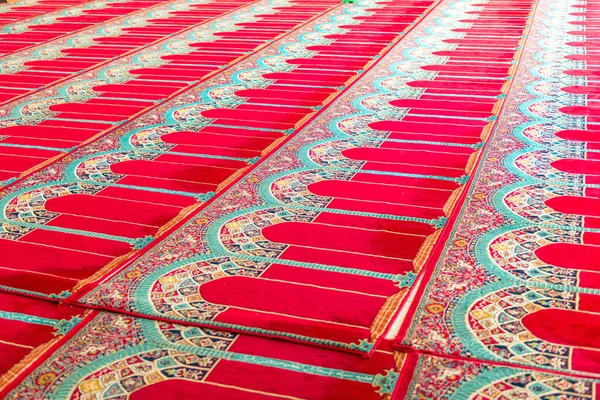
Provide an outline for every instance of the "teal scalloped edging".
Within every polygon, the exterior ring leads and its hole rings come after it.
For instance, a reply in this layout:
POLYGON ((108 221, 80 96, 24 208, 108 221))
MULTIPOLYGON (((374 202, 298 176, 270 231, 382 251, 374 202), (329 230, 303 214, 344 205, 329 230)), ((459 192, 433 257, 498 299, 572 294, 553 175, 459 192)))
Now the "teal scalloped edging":
POLYGON ((513 376, 517 376, 529 372, 515 368, 501 367, 495 367, 480 374, 461 384, 448 398, 448 400, 470 400, 474 394, 479 392, 479 390, 494 383, 508 378, 513 376))
MULTIPOLYGON (((489 252, 489 243, 498 237, 511 231, 523 229, 530 227, 538 227, 543 230, 543 226, 528 224, 516 224, 505 225, 499 228, 487 232, 479 238, 475 244, 475 256, 479 264, 483 266, 488 271, 502 281, 506 281, 515 284, 536 288, 541 288, 551 290, 557 290, 566 292, 570 292, 591 294, 600 295, 600 289, 587 288, 560 284, 553 284, 549 283, 532 281, 519 278, 507 271, 499 267, 492 259, 489 252)), ((559 230, 563 228, 553 228, 559 230)))
MULTIPOLYGON (((595 289, 578 288, 561 285, 552 285, 539 282, 532 282, 518 279, 507 272, 497 267, 489 257, 488 251, 485 245, 492 237, 496 237, 504 231, 531 226, 543 227, 554 229, 570 229, 561 225, 543 224, 535 224, 515 214, 503 203, 502 199, 509 190, 528 184, 540 183, 572 186, 595 187, 600 185, 593 185, 537 179, 530 176, 517 168, 514 163, 517 157, 530 152, 546 148, 546 146, 539 144, 524 136, 523 132, 527 127, 552 123, 552 121, 532 113, 528 108, 540 101, 549 101, 549 97, 540 94, 535 88, 541 82, 537 81, 527 85, 526 90, 537 98, 519 104, 518 109, 528 120, 519 125, 513 133, 514 137, 527 145, 527 147, 511 154, 503 160, 507 170, 519 177, 522 181, 496 192, 493 197, 494 206, 504 215, 519 222, 488 232, 477 240, 476 247, 476 255, 477 261, 493 274, 500 277, 500 281, 489 284, 485 288, 511 284, 542 288, 589 293, 600 293, 595 289)), ((449 239, 436 266, 429 282, 424 286, 424 297, 431 291, 440 273, 440 268, 453 240, 456 236, 457 228, 455 225, 450 234, 449 239)), ((459 330, 457 323, 464 328, 464 321, 455 321, 454 316, 460 313, 457 305, 453 313, 452 324, 461 343, 465 344, 462 336, 458 334, 459 330)), ((407 344, 407 340, 413 336, 418 319, 410 323, 402 343, 407 344)), ((489 360, 490 353, 486 350, 479 352, 470 348, 474 352, 474 356, 489 360)), ((479 181, 484 163, 480 163, 474 172, 474 182, 479 181)), ((563 121, 568 120, 568 124, 581 123, 581 118, 564 117, 563 121)), ((539 72, 539 66, 533 72, 541 81, 549 79, 539 72)), ((422 315, 425 311, 423 304, 419 304, 414 315, 422 315)), ((543 58, 543 54, 534 54, 537 61, 543 64, 548 61, 543 58)), ((556 129, 578 129, 572 125, 564 126, 552 125, 556 129)), ((488 146, 480 158, 484 160, 489 156, 490 146, 488 146)), ((476 185, 471 185, 467 194, 468 198, 472 197, 476 185)), ((463 207, 459 213, 457 220, 464 218, 465 211, 463 207)), ((490 141, 494 139, 497 127, 490 134, 490 141)), ((574 230, 585 231, 590 228, 572 229, 574 230)), ((545 52, 556 52, 556 49, 549 49, 545 52)), ((459 303, 464 302, 466 297, 459 299, 459 303)), ((471 292, 467 296, 474 297, 471 292)), ((463 307, 462 312, 466 312, 463 307)), ((469 331, 465 329, 463 333, 469 331)))
POLYGON ((60 320, 45 318, 41 317, 32 315, 15 312, 0 311, 0 319, 24 322, 30 324, 43 325, 48 326, 55 327, 60 320))
POLYGON ((457 300, 455 307, 450 316, 451 323, 458 339, 465 347, 470 357, 483 360, 500 361, 508 361, 499 357, 482 344, 468 327, 469 312, 469 307, 474 303, 478 301, 487 294, 515 286, 515 281, 511 282, 510 279, 500 281, 492 282, 481 288, 470 291, 457 300))
POLYGON ((158 329, 155 321, 140 319, 139 321, 144 337, 147 341, 118 351, 89 360, 83 365, 76 366, 66 379, 59 382, 49 399, 58 400, 63 400, 69 397, 77 385, 101 369, 128 358, 150 352, 163 351, 192 354, 202 357, 207 357, 274 368, 307 374, 368 384, 378 389, 380 393, 385 394, 393 392, 398 380, 398 373, 390 369, 383 374, 375 375, 307 364, 298 362, 228 351, 219 349, 177 344, 166 340, 158 329))

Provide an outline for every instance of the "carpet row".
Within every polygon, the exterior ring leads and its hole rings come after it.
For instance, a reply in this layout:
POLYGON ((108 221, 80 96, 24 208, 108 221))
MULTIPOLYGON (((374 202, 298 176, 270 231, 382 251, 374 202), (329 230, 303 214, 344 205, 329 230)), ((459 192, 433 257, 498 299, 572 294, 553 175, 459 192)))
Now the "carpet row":
POLYGON ((323 0, 308 3, 294 0, 210 0, 54 2, 26 0, 0 9, 0 53, 0 351, 0 397, 73 399, 182 398, 321 398, 596 399, 598 375, 596 246, 597 190, 596 15, 600 4, 593 1, 507 0, 360 0, 352 4, 323 0))
POLYGON ((4 293, 0 294, 3 324, 12 334, 1 339, 19 342, 23 358, 2 376, 0 395, 10 399, 260 399, 392 399, 413 398, 438 399, 447 398, 470 399, 596 399, 599 381, 586 377, 566 375, 511 365, 502 365, 435 354, 378 349, 367 360, 348 353, 255 336, 189 326, 114 313, 94 311, 4 293))
POLYGON ((598 127, 595 34, 596 21, 584 17, 595 15, 599 6, 598 2, 540 2, 524 61, 511 89, 519 95, 510 97, 503 115, 477 172, 465 206, 457 219, 444 253, 435 267, 431 269, 419 293, 419 306, 412 308, 398 339, 398 346, 500 362, 505 362, 596 377, 600 371, 599 345, 596 333, 599 292, 596 257, 598 249, 598 177, 596 147, 598 127), (436 337, 445 337, 443 341, 431 340, 436 337))

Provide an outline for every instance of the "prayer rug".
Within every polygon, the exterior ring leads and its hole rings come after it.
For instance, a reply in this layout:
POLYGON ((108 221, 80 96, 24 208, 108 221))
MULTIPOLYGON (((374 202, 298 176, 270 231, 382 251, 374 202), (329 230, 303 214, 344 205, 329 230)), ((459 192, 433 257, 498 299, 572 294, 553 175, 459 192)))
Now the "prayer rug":
MULTIPOLYGON (((138 258, 81 288, 68 301, 114 311, 213 328, 281 338, 370 355, 381 342, 402 305, 413 280, 422 278, 431 257, 436 257, 447 234, 446 221, 464 197, 464 188, 511 84, 507 78, 519 57, 519 45, 535 3, 531 2, 513 18, 500 22, 486 17, 494 12, 494 7, 483 6, 476 16, 486 16, 474 21, 473 11, 451 13, 438 7, 325 110, 313 118, 305 128, 275 148, 269 158, 257 164, 232 187, 212 199, 167 238, 143 250, 138 258), (497 40, 501 48, 480 50, 476 39, 458 39, 464 30, 486 30, 488 36, 507 25, 516 38, 497 40), (478 64, 478 78, 464 78, 459 70, 466 64, 478 64), (429 32, 442 25, 454 25, 459 32, 440 37, 429 32), (438 72, 439 68, 449 65, 456 69, 438 72)), ((249 128, 278 129, 291 128, 296 120, 276 120, 237 108, 228 112, 209 112, 221 126, 249 128)), ((198 106, 189 106, 185 113, 192 113, 198 106)))
POLYGON ((263 338, 143 319, 117 314, 69 308, 58 309, 54 303, 1 293, 0 321, 11 329, 1 331, 0 344, 3 354, 0 370, 0 397, 8 399, 209 399, 355 399, 359 400, 416 398, 439 399, 559 398, 564 399, 596 399, 599 381, 575 376, 418 354, 376 350, 371 358, 364 359, 342 352, 263 338), (20 361, 13 365, 8 364, 13 358, 20 361), (25 357, 14 356, 19 352, 25 353, 25 357))
POLYGON ((21 4, 0 7, 0 285, 0 399, 306 398, 311 399, 596 399, 600 397, 600 268, 600 189, 598 20, 598 0, 359 0, 350 5, 332 0, 97 0, 93 1, 23 0, 21 4))
MULTIPOLYGON (((0 397, 11 399, 183 399, 261 399, 266 398, 303 399, 393 399, 399 386, 396 360, 392 352, 377 352, 370 360, 362 360, 350 354, 256 337, 135 318, 118 314, 88 311, 68 331, 61 334, 52 344, 36 350, 35 357, 29 357, 0 378, 0 397)), ((31 321, 27 334, 34 334, 38 317, 27 316, 31 321)))
POLYGON ((405 319, 397 346, 435 353, 509 363, 594 376, 600 376, 600 343, 596 332, 600 322, 600 288, 598 276, 598 201, 597 137, 598 127, 594 48, 593 31, 594 21, 580 18, 595 13, 597 3, 541 1, 517 71, 513 89, 475 177, 465 206, 455 222, 451 236, 440 260, 424 277, 417 297, 405 319))
MULTIPOLYGON (((281 141, 294 136, 310 144, 316 136, 308 130, 296 136, 297 129, 321 115, 318 125, 331 122, 327 105, 341 93, 354 97, 353 85, 346 87, 364 72, 359 67, 373 69, 375 57, 386 63, 390 42, 396 44, 411 22, 422 20, 422 13, 434 10, 435 2, 417 1, 376 4, 369 2, 348 7, 338 7, 219 74, 138 117, 122 128, 114 129, 36 171, 24 174, 5 189, 2 205, 6 212, 2 245, 9 256, 0 278, 4 290, 73 302, 124 268, 114 268, 135 256, 153 257, 147 250, 172 231, 185 232, 181 226, 207 199, 239 178, 258 158, 281 147, 281 152, 292 150, 281 141), (366 36, 352 58, 340 57, 356 38, 345 31, 372 29, 375 15, 386 21, 386 32, 366 36), (19 268, 26 256, 27 269, 19 268), (330 64, 329 59, 340 60, 340 64, 330 64), (299 95, 289 98, 289 90, 299 95)), ((405 279, 413 258, 424 258, 443 221, 443 208, 452 208, 458 187, 453 169, 470 168, 476 150, 468 146, 450 154, 438 170, 447 169, 450 176, 425 185, 433 196, 429 213, 404 216, 401 206, 386 210, 356 210, 354 206, 325 208, 299 204, 282 209, 280 200, 263 199, 257 190, 251 204, 244 191, 234 191, 223 201, 219 193, 206 213, 195 215, 186 225, 197 230, 192 240, 172 255, 185 267, 191 244, 202 246, 203 229, 219 229, 219 219, 237 217, 230 212, 214 217, 216 224, 197 224, 214 210, 227 211, 220 205, 233 200, 240 206, 252 206, 238 216, 257 211, 264 220, 286 218, 291 224, 288 235, 296 229, 308 229, 306 237, 338 236, 348 244, 332 242, 306 260, 285 259, 306 243, 295 246, 264 276, 258 277, 287 245, 276 244, 283 226, 274 228, 272 252, 251 251, 250 258, 227 249, 198 250, 197 259, 208 265, 231 265, 234 278, 220 281, 235 285, 226 290, 236 290, 244 276, 254 281, 249 290, 285 293, 291 285, 300 294, 289 304, 236 304, 225 314, 218 303, 202 305, 186 294, 185 304, 192 302, 191 310, 156 312, 148 299, 140 308, 119 295, 112 299, 112 282, 80 302, 90 305, 163 318, 173 318, 226 329, 282 337, 367 353, 380 340, 403 297, 405 279), (359 313, 342 309, 348 300, 362 303, 359 313), (366 239, 365 245, 354 253, 346 248, 366 239), (265 278, 287 263, 291 266, 280 271, 281 277, 265 278), (264 316, 254 322, 247 319, 257 310, 264 316), (368 244, 378 236, 391 243, 368 244), (332 231, 315 234, 309 230, 326 227, 332 231), (343 253, 341 268, 331 259, 343 253), (362 258, 367 266, 355 268, 362 258), (322 303, 316 308, 306 301, 322 303), (219 313, 221 321, 211 321, 219 313), (338 223, 327 222, 333 216, 338 223)), ((26 105, 10 106, 21 113, 6 130, 13 132, 43 125, 43 132, 59 128, 61 137, 74 131, 63 126, 87 128, 112 121, 80 119, 82 104, 63 103, 36 93, 26 105), (43 121, 26 128, 26 121, 43 121)), ((392 147, 390 151, 372 155, 356 152, 357 160, 373 158, 375 168, 363 168, 365 175, 389 180, 400 193, 418 175, 381 169, 385 159, 408 151, 392 147)), ((164 85, 164 94, 136 79, 122 84, 105 84, 100 90, 113 97, 121 93, 147 99, 168 95, 170 89, 164 85)), ((61 98, 71 96, 79 81, 89 84, 114 76, 107 68, 94 80, 88 72, 69 81, 65 90, 51 90, 61 98)), ((355 167, 332 172, 350 179, 363 162, 347 161, 355 167)), ((385 79, 390 63, 377 68, 385 79)), ((173 246, 170 239, 155 251, 173 246)), ((326 150, 336 133, 322 143, 326 150)), ((127 62, 135 63, 118 59, 115 71, 127 62)), ((414 199, 427 196, 415 190, 414 199)), ((214 48, 201 43, 190 47, 214 48)), ((133 285, 143 283, 141 274, 133 285)), ((481 120, 481 129, 490 122, 481 120)))

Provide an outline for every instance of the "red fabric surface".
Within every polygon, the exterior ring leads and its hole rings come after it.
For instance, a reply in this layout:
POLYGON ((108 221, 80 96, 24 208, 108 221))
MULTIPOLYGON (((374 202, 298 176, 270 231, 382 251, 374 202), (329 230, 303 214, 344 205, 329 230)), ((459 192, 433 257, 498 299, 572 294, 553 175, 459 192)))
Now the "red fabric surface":
MULTIPOLYGON (((83 309, 76 307, 66 306, 12 294, 0 292, 0 339, 0 349, 2 355, 0 359, 0 377, 29 353, 36 348, 49 342, 54 339, 56 333, 53 327, 35 321, 36 317, 54 321, 67 320, 82 313, 83 309), (21 317, 25 315, 31 317, 30 321, 21 317)), ((0 381, 0 389, 4 383, 0 381)))
MULTIPOLYGON (((326 34, 331 43, 304 46, 314 57, 300 57, 280 49, 278 40, 298 33, 311 19, 338 9, 337 2, 292 3, 236 25, 242 29, 215 33, 216 40, 188 44, 192 51, 160 56, 157 66, 138 68, 127 63, 123 80, 100 78, 98 69, 125 64, 129 53, 158 52, 159 42, 251 3, 247 1, 200 3, 189 10, 175 8, 148 20, 148 25, 126 27, 118 37, 97 37, 92 46, 61 49, 61 56, 50 61, 28 61, 26 73, 0 77, 0 102, 36 96, 41 86, 81 84, 84 69, 93 95, 86 100, 49 104, 50 114, 31 124, 0 128, 0 144, 12 144, 0 152, 0 165, 10 165, 0 179, 15 179, 7 188, 45 186, 44 173, 63 178, 75 187, 47 189, 32 200, 25 196, 13 205, 13 218, 30 218, 36 226, 18 239, 0 238, 0 286, 32 296, 47 296, 56 303, 24 305, 7 299, 11 313, 26 307, 27 315, 60 319, 89 315, 72 333, 57 335, 53 326, 6 319, 4 341, 23 344, 7 348, 9 362, 0 363, 0 374, 26 356, 25 348, 50 344, 19 379, 38 374, 45 360, 62 369, 68 356, 73 367, 97 356, 69 347, 78 340, 113 356, 109 368, 132 365, 146 357, 127 347, 139 341, 145 350, 166 354, 181 363, 205 363, 203 373, 172 369, 142 381, 129 398, 192 398, 200 392, 207 398, 253 399, 270 395, 309 398, 394 398, 398 376, 382 385, 382 378, 403 364, 405 355, 387 353, 392 341, 384 338, 400 308, 412 277, 435 260, 450 228, 441 228, 462 204, 464 186, 503 102, 499 101, 527 19, 523 12, 508 9, 467 11, 463 38, 444 40, 453 49, 433 51, 433 61, 405 85, 421 93, 416 97, 391 90, 384 106, 393 111, 366 124, 373 136, 331 143, 308 153, 321 180, 293 180, 289 211, 283 200, 254 201, 271 189, 253 174, 266 166, 266 154, 284 154, 276 174, 295 173, 301 159, 286 135, 297 138, 300 124, 328 114, 329 102, 376 60, 434 4, 428 1, 383 2, 368 15, 357 15, 344 33, 326 34), (258 86, 248 80, 233 89, 240 100, 227 105, 225 100, 199 106, 198 82, 231 83, 230 66, 253 65, 249 56, 273 40, 266 53, 278 51, 290 69, 260 73, 258 86), (180 269, 210 256, 231 258, 230 263, 180 271, 145 284, 155 291, 142 295, 122 282, 142 276, 146 263, 166 267, 178 260, 180 269), (232 222, 215 233, 216 217, 235 212, 253 223, 232 222), (224 254, 194 252, 210 234, 224 254), (161 136, 124 135, 156 125, 170 131, 161 136), (63 302, 110 310, 116 314, 67 309, 63 302), (292 202, 303 196, 314 203, 297 216, 292 202), (120 141, 131 149, 105 159, 88 158, 111 152, 120 141), (249 207, 282 209, 281 215, 249 214, 249 207), (245 183, 245 192, 223 191, 233 178, 245 183), (370 356, 370 360, 318 346, 327 346, 370 356), (230 243, 248 233, 256 233, 251 241, 230 243), (480 39, 492 26, 494 38, 480 39), (180 233, 191 225, 199 234, 180 233), (94 178, 98 184, 70 182, 94 178), (68 166, 85 159, 74 172, 68 166), (193 335, 205 328, 201 340, 193 335), (171 249, 166 256, 155 249, 171 249), (182 328, 163 320, 184 323, 182 328), (191 354, 199 348, 210 353, 191 354), (234 341, 219 345, 223 337, 234 341)), ((573 354, 573 362, 592 370, 596 362, 597 298, 581 294, 577 310, 537 310, 521 320, 535 336, 554 343, 586 347, 573 354)), ((535 252, 545 263, 582 272, 581 286, 600 287, 594 265, 585 260, 596 255, 593 246, 548 244, 535 252), (565 251, 578 252, 566 259, 565 251)), ((77 23, 62 18, 49 25, 30 27, 31 32, 59 31, 59 36, 84 28, 147 8, 147 2, 128 2, 87 12, 77 23)), ((588 197, 556 197, 545 204, 559 212, 574 213, 583 208, 596 217, 596 198, 588 197)), ((555 160, 551 166, 563 172, 596 175, 597 161, 591 158, 555 160)), ((597 106, 563 106, 561 113, 594 117, 597 106)), ((594 84, 563 89, 578 94, 596 94, 594 84)), ((567 131, 564 138, 593 139, 587 132, 567 131)), ((346 98, 335 99, 337 116, 343 115, 346 98)), ((80 385, 73 396, 82 398, 89 385, 80 385)), ((587 231, 586 245, 600 239, 587 231)), ((509 8, 520 3, 493 1, 509 8)), ((600 223, 589 218, 586 228, 600 223)), ((363 94, 348 90, 355 100, 363 94)))

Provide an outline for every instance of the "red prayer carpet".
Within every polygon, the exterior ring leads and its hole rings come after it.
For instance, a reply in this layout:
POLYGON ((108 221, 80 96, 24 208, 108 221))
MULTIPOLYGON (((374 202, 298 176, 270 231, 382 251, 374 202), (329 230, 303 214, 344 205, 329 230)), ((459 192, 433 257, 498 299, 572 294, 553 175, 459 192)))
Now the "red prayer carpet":
POLYGON ((0 7, 0 398, 13 399, 477 399, 600 399, 600 246, 600 138, 600 45, 600 0, 20 0, 0 7))

